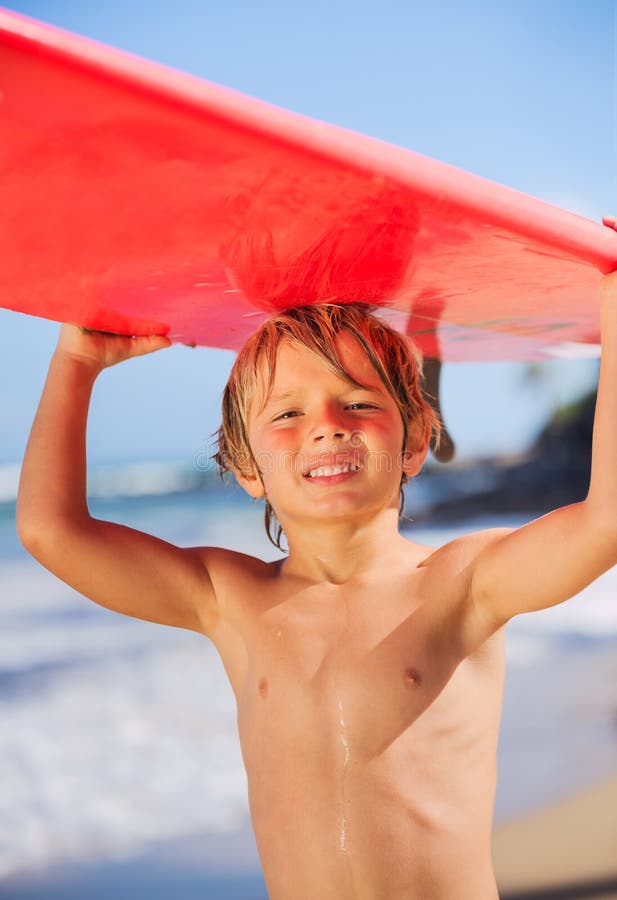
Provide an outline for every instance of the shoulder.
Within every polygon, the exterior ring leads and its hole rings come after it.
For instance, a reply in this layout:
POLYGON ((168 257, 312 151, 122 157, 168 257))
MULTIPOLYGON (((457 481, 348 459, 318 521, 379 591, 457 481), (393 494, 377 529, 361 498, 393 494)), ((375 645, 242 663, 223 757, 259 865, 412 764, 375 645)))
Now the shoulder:
POLYGON ((502 527, 473 531, 455 538, 429 554, 420 566, 424 568, 434 567, 436 569, 449 568, 453 571, 462 572, 470 566, 484 550, 498 542, 512 532, 515 529, 502 527))
POLYGON ((471 561, 490 546, 495 544, 515 530, 510 527, 497 527, 495 528, 485 529, 471 532, 451 542, 452 547, 456 549, 459 553, 469 561, 471 561))
POLYGON ((208 576, 214 593, 219 611, 223 615, 247 597, 255 598, 258 592, 278 579, 281 561, 268 562, 246 553, 218 547, 201 547, 195 549, 208 576))
MULTIPOLYGON (((217 632, 224 622, 237 624, 247 616, 252 617, 259 607, 259 597, 270 596, 272 583, 277 579, 280 564, 267 562, 255 556, 224 548, 210 546, 189 548, 186 552, 193 554, 197 557, 209 582, 213 600, 213 608, 216 612, 217 632)), ((214 640, 214 628, 210 635, 214 640)))
POLYGON ((267 562, 255 556, 224 548, 209 546, 193 548, 192 552, 196 553, 213 582, 223 579, 262 578, 266 579, 274 577, 278 573, 279 562, 267 562))

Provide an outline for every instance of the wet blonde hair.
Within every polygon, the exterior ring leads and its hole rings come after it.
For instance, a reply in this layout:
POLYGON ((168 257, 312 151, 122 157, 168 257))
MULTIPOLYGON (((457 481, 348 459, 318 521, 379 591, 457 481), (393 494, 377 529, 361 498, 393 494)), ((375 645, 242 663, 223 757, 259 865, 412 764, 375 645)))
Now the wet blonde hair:
MULTIPOLYGON (((409 339, 397 332, 373 314, 368 304, 357 303, 341 304, 330 303, 296 307, 276 314, 267 319, 243 346, 234 364, 223 394, 222 407, 222 423, 217 433, 218 449, 214 457, 221 473, 230 472, 260 474, 248 439, 249 419, 252 405, 257 397, 263 409, 272 389, 276 370, 278 349, 283 342, 297 343, 320 358, 337 374, 358 387, 362 387, 345 368, 336 345, 337 335, 350 333, 364 350, 373 368, 398 407, 404 427, 403 452, 411 439, 414 452, 426 449, 431 441, 438 442, 440 427, 439 417, 424 396, 421 389, 422 361, 419 352, 409 339), (264 370, 268 376, 264 384, 264 370)), ((282 529, 266 496, 265 501, 265 528, 271 542, 281 550, 282 529), (276 534, 271 533, 276 524, 276 534)), ((401 480, 400 513, 404 502, 402 486, 408 479, 404 472, 401 480)))

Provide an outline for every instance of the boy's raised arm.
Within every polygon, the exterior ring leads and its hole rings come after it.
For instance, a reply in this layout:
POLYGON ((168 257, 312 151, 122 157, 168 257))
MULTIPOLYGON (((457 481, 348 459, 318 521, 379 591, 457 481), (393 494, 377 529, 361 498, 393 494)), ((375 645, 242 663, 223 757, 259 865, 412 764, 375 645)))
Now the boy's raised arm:
POLYGON ((208 633, 213 626, 214 596, 202 552, 194 549, 181 549, 147 534, 90 516, 86 499, 86 424, 91 393, 96 378, 102 369, 130 357, 148 353, 168 345, 167 339, 158 337, 132 339, 98 333, 85 333, 75 326, 63 326, 30 436, 23 464, 17 504, 17 527, 21 541, 33 556, 58 577, 97 603, 122 613, 147 620, 208 633))
MULTIPOLYGON (((471 614, 467 621, 468 643, 475 646, 491 632, 517 614, 543 609, 560 603, 573 596, 617 563, 617 271, 602 279, 600 291, 602 354, 593 436, 591 481, 587 497, 584 501, 556 510, 515 531, 495 536, 473 562, 468 573, 470 586, 469 607, 471 614)), ((617 230, 617 219, 606 218, 603 223, 617 230)))

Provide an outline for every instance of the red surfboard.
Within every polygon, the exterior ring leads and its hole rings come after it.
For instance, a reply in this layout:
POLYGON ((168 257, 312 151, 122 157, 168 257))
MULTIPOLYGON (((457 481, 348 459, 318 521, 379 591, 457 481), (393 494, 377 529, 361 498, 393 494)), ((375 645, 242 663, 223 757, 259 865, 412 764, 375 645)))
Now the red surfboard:
POLYGON ((598 341, 597 285, 602 273, 617 268, 617 233, 520 193, 411 152, 290 112, 0 9, 0 303, 10 309, 123 334, 165 333, 174 341, 236 349, 269 312, 302 303, 364 301, 378 306, 397 327, 414 337, 426 354, 451 360, 536 358, 561 346, 598 341))

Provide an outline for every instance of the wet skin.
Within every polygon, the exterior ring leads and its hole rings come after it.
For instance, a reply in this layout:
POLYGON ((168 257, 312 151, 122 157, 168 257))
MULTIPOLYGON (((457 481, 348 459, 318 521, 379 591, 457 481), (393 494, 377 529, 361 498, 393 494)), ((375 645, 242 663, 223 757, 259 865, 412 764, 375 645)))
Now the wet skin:
POLYGON ((342 342, 346 365, 363 388, 350 384, 301 347, 289 345, 280 348, 275 385, 265 407, 255 404, 250 431, 251 447, 261 470, 240 477, 254 497, 266 492, 285 530, 291 552, 283 562, 270 565, 223 551, 209 553, 208 566, 219 600, 220 616, 213 634, 237 698, 240 737, 249 783, 251 814, 271 900, 438 900, 494 900, 497 896, 490 856, 490 835, 496 776, 496 750, 503 679, 503 640, 499 631, 468 656, 457 631, 460 605, 467 588, 465 569, 487 536, 470 536, 437 552, 404 539, 397 532, 398 493, 403 467, 413 476, 425 453, 402 453, 403 427, 398 409, 352 338, 342 342))
POLYGON ((500 632, 462 661, 451 620, 470 547, 461 541, 426 558, 428 550, 409 543, 386 557, 383 570, 367 572, 345 584, 320 583, 284 573, 284 566, 267 566, 248 557, 241 582, 227 592, 223 587, 230 561, 221 550, 215 575, 225 595, 225 613, 213 635, 237 697, 240 738, 248 777, 251 814, 271 900, 311 900, 315 897, 343 900, 461 900, 494 900, 497 896, 490 858, 490 835, 496 776, 496 751, 503 679, 503 640, 500 632))

